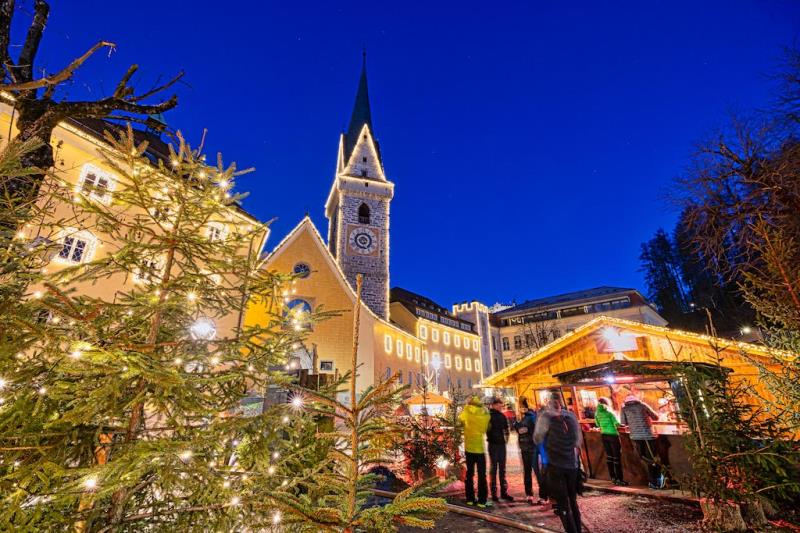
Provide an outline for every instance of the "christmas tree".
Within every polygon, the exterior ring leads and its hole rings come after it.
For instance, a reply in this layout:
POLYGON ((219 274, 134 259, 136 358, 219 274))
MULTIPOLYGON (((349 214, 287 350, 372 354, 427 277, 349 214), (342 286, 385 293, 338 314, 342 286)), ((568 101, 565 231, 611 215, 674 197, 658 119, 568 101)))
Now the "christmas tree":
MULTIPOLYGON (((130 127, 116 136, 108 135, 102 163, 120 177, 113 190, 98 181, 76 188, 57 174, 48 176, 33 209, 21 209, 26 219, 4 227, 23 227, 22 232, 3 233, 4 267, 3 313, 0 322, 0 483, 0 530, 132 531, 147 528, 169 530, 225 530, 272 527, 289 514, 310 523, 315 517, 301 497, 328 453, 328 441, 316 438, 314 421, 287 405, 266 406, 262 400, 267 387, 287 387, 289 378, 278 371, 314 316, 287 309, 283 294, 291 285, 291 278, 259 270, 258 255, 266 227, 242 216, 233 187, 238 170, 219 161, 213 166, 179 137, 167 160, 150 160, 146 143, 137 143, 130 127), (243 327, 241 317, 249 299, 267 305, 269 321, 259 326, 243 327), (88 233, 98 239, 90 245, 81 238, 88 233)), ((0 165, 20 158, 7 148, 0 165)))

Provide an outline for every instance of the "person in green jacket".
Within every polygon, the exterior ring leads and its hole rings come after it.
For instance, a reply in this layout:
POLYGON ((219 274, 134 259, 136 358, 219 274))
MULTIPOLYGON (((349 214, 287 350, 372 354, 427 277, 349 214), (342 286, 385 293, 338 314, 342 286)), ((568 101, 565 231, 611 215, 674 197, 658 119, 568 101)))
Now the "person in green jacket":
POLYGON ((595 416, 595 422, 601 431, 601 437, 606 456, 609 475, 615 485, 625 486, 629 484, 624 480, 621 459, 621 445, 619 435, 617 428, 620 424, 615 414, 610 409, 611 405, 610 398, 599 398, 595 416))
POLYGON ((486 477, 485 438, 489 423, 490 415, 478 396, 473 396, 460 414, 458 419, 463 423, 464 429, 463 434, 467 468, 467 473, 465 481, 466 505, 476 505, 481 508, 490 507, 491 503, 486 501, 488 490, 486 477), (476 501, 473 478, 477 466, 477 474, 478 496, 476 501))

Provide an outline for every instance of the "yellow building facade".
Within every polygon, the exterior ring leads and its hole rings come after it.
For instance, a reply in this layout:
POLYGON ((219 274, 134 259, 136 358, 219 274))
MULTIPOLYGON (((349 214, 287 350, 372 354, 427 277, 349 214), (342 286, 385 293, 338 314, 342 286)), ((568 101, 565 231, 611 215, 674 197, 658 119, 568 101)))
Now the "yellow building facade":
MULTIPOLYGON (((25 240, 44 239, 62 246, 45 269, 52 273, 79 264, 101 259, 117 250, 112 236, 98 230, 97 219, 78 207, 81 202, 101 202, 107 205, 112 205, 115 190, 125 185, 123 179, 105 160, 101 152, 113 149, 104 138, 104 131, 120 132, 120 126, 99 120, 74 121, 66 119, 54 129, 51 140, 56 164, 42 185, 42 211, 44 215, 36 223, 24 226, 17 237, 25 240), (47 189, 57 188, 71 192, 71 201, 46 194, 47 189)), ((211 221, 203 230, 208 238, 223 238, 240 228, 263 228, 250 244, 250 253, 257 257, 267 240, 268 230, 255 218, 234 204, 223 219, 211 221)), ((75 281, 69 286, 78 293, 111 302, 122 292, 129 291, 145 281, 134 272, 127 275, 120 273, 98 281, 75 281)), ((13 100, 0 98, 0 129, 3 145, 17 134, 13 100)), ((156 133, 134 130, 137 140, 149 142, 147 155, 154 158, 169 158, 169 149, 156 133)), ((239 312, 213 318, 216 335, 225 336, 240 324, 244 317, 239 312)), ((120 206, 126 217, 136 216, 136 210, 120 206)), ((34 297, 42 291, 43 287, 31 286, 30 295, 34 297)))

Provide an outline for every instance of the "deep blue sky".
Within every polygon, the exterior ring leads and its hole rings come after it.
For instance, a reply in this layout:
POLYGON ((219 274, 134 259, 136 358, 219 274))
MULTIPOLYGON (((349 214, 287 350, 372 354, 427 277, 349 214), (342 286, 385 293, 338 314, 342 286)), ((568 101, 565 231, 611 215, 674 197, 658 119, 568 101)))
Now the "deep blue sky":
POLYGON ((723 123, 727 112, 765 105, 776 88, 768 77, 786 45, 797 44, 800 33, 800 3, 789 0, 752 1, 574 2, 513 1, 401 2, 152 1, 124 2, 55 0, 39 66, 53 70, 100 38, 118 42, 116 54, 94 58, 71 89, 72 96, 109 93, 130 62, 141 64, 141 86, 184 69, 186 84, 178 89, 180 106, 167 114, 168 122, 196 141, 204 127, 209 129, 207 148, 258 172, 241 179, 239 188, 253 193, 244 205, 262 219, 278 217, 268 246, 273 246, 308 212, 325 235, 323 205, 332 180, 339 132, 346 126, 355 94, 363 44, 367 45, 373 116, 388 175, 396 184, 391 223, 391 283, 420 292, 445 305, 471 297, 490 302, 524 299, 601 285, 643 286, 638 259, 640 243, 661 226, 672 228, 676 213, 664 198, 673 178, 683 171, 694 144, 723 123))

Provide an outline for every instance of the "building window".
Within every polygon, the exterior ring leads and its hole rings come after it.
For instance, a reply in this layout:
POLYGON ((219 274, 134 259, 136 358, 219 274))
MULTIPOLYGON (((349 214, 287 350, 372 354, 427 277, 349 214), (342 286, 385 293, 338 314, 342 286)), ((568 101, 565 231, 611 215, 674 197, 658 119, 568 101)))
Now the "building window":
POLYGON ((421 351, 420 347, 416 346, 414 352, 415 356, 415 360, 418 364, 420 362, 421 358, 421 351))
POLYGON ((403 357, 403 343, 399 338, 396 342, 397 356, 399 357, 403 357))
POLYGON ((62 247, 58 254, 57 259, 60 262, 70 264, 78 264, 91 261, 97 242, 96 237, 91 233, 87 231, 78 231, 74 229, 67 229, 62 234, 62 247))
POLYGON ((111 174, 104 171, 92 165, 87 164, 83 167, 79 181, 79 191, 80 193, 107 205, 111 200, 113 191, 116 185, 116 181, 111 174))
POLYGON ((406 346, 406 356, 408 360, 411 360, 412 359, 414 355, 411 344, 407 343, 406 346))
POLYGON ((514 336, 514 349, 519 351, 522 347, 522 341, 521 336, 514 336))
POLYGON ((479 351, 479 341, 476 339, 474 339, 473 342, 473 350, 475 351, 479 351))
POLYGON ((320 372, 333 372, 334 370, 334 363, 333 361, 329 361, 325 360, 327 361, 321 361, 320 364, 320 372))
POLYGON ((391 368, 389 367, 386 368, 385 379, 387 380, 391 378, 392 377, 391 368))
POLYGON ((460 389, 462 388, 462 381, 460 377, 457 380, 457 388, 460 389))
POLYGON ((443 334, 443 342, 445 345, 449 345, 450 343, 450 335, 448 331, 444 331, 443 334))
POLYGON ((161 276, 163 268, 162 262, 160 259, 152 258, 145 258, 140 261, 138 266, 134 269, 133 276, 133 282, 137 284, 151 284, 157 282, 161 276))
POLYGON ((434 342, 438 342, 439 340, 439 333, 438 329, 433 328, 431 331, 431 340, 434 342))
POLYGON ((420 325, 419 328, 419 337, 424 340, 426 340, 428 331, 426 325, 420 325))
POLYGON ((469 357, 465 357, 464 360, 464 367, 466 371, 471 371, 472 369, 472 361, 469 357))
POLYGON ((408 373, 408 383, 409 385, 413 385, 413 372, 409 370, 408 373))
POLYGON ((470 378, 468 378, 467 381, 467 387, 471 389, 473 385, 472 383, 472 379, 470 378))
POLYGON ((459 335, 454 335, 453 339, 454 345, 457 349, 458 348, 461 346, 461 339, 459 335))
POLYGON ((497 350, 496 339, 496 338, 492 336, 491 338, 492 350, 497 350))
POLYGON ((444 356, 444 364, 445 368, 451 368, 451 355, 447 353, 445 353, 444 356))
POLYGON ((422 350, 422 363, 427 366, 429 363, 429 355, 427 350, 422 350))
POLYGON ((362 158, 362 162, 367 162, 367 157, 365 156, 363 157, 362 158))
POLYGON ((293 274, 299 278, 307 278, 310 274, 311 270, 308 264, 302 262, 296 263, 293 268, 293 274))
POLYGON ((451 377, 448 376, 447 379, 447 385, 448 389, 452 387, 452 382, 451 377))
POLYGON ((505 352, 506 351, 510 350, 509 343, 509 341, 507 337, 503 337, 502 340, 502 348, 505 352))
POLYGON ((311 326, 310 315, 312 311, 310 303, 300 298, 297 298, 287 303, 284 313, 285 319, 293 326, 295 330, 309 329, 311 326))
POLYGON ((392 350, 392 344, 393 344, 391 336, 387 334, 385 334, 384 339, 384 347, 385 351, 387 354, 391 354, 392 350))
POLYGON ((206 234, 209 241, 214 242, 224 241, 227 233, 225 225, 219 222, 212 222, 207 225, 207 230, 206 234))
POLYGON ((398 374, 398 383, 399 385, 403 385, 404 381, 403 382, 403 377, 404 375, 402 371, 399 371, 398 374))
POLYGON ((494 371, 498 371, 499 369, 499 362, 498 358, 494 358, 494 371))
POLYGON ((480 359, 476 358, 475 357, 473 367, 475 372, 479 373, 481 372, 481 368, 480 359))
MULTIPOLYGON (((370 224, 370 209, 366 203, 362 203, 358 210, 358 219, 360 224, 370 224)), ((362 175, 366 176, 366 170, 362 175)))
POLYGON ((455 357, 455 366, 456 370, 462 370, 463 366, 462 365, 462 360, 461 356, 457 355, 455 357))

